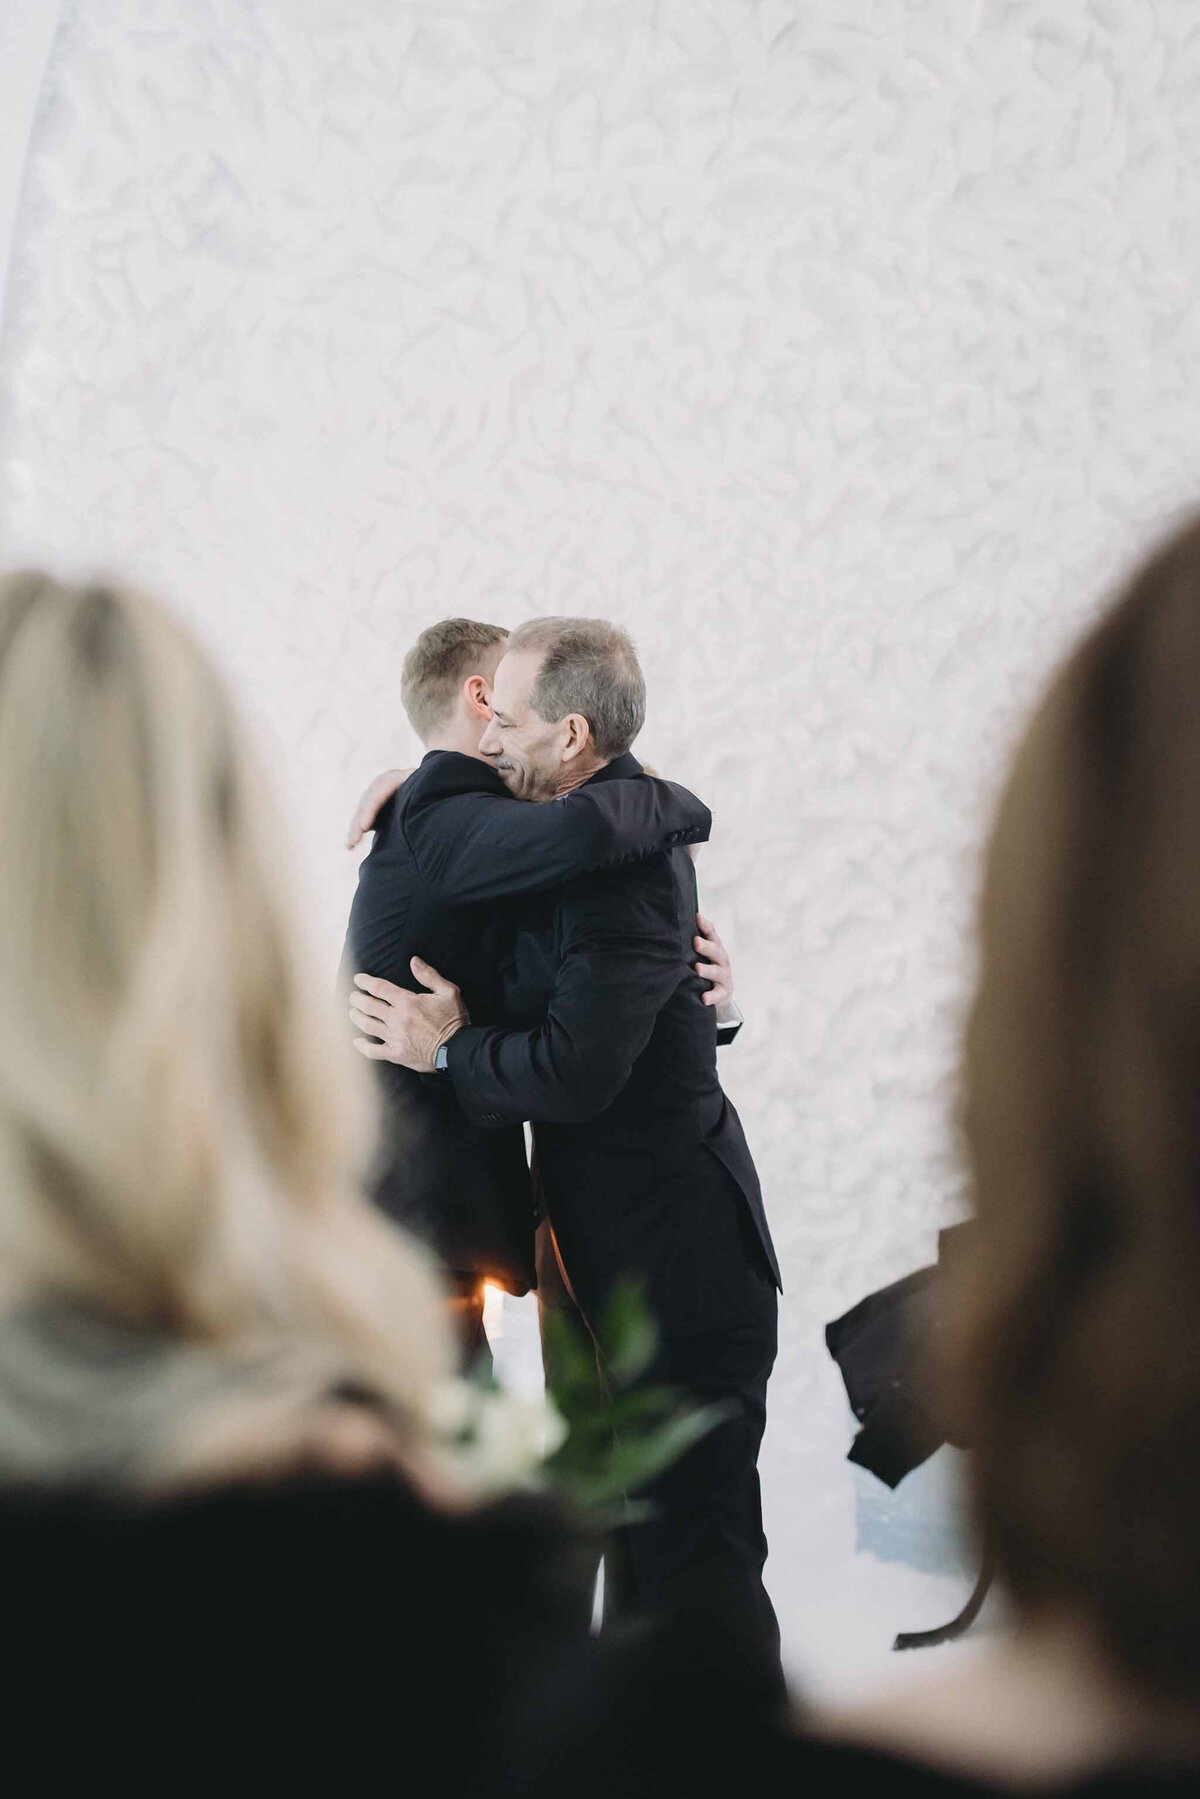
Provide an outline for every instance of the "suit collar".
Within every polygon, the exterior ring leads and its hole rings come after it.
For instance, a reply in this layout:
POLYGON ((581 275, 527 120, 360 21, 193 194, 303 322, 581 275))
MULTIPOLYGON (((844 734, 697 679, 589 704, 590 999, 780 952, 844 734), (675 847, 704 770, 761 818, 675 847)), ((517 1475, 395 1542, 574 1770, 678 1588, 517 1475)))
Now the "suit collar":
POLYGON ((481 766, 489 766, 478 758, 467 756, 462 752, 455 750, 435 748, 426 751, 422 758, 421 762, 418 766, 425 767, 437 759, 452 759, 456 762, 475 763, 481 766))
POLYGON ((426 752, 415 774, 400 790, 401 796, 411 800, 414 793, 420 793, 424 799, 458 792, 493 792, 506 797, 511 797, 499 774, 484 760, 456 751, 434 749, 426 752))
POLYGON ((601 768, 583 784, 588 785, 614 779, 626 779, 641 775, 644 771, 641 764, 631 752, 626 752, 601 768))

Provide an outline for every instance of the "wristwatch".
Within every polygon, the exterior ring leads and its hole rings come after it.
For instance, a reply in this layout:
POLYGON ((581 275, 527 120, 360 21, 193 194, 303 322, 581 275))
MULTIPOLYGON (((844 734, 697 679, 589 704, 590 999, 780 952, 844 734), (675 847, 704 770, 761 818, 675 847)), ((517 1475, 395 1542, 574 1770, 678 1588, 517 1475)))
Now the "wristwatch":
POLYGON ((448 1043, 442 1043, 435 1052, 434 1071, 443 1074, 448 1073, 448 1043))

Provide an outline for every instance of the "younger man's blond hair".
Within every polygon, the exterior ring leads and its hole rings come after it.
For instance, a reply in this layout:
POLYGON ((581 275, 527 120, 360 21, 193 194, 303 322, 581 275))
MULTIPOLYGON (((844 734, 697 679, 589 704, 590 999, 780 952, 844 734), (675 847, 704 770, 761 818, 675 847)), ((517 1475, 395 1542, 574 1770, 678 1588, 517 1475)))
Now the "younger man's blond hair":
POLYGON ((474 674, 484 675, 490 681, 506 645, 508 634, 504 628, 463 618, 448 618, 430 627, 421 634, 404 660, 401 681, 401 699, 407 716, 422 744, 447 721, 462 683, 474 674))

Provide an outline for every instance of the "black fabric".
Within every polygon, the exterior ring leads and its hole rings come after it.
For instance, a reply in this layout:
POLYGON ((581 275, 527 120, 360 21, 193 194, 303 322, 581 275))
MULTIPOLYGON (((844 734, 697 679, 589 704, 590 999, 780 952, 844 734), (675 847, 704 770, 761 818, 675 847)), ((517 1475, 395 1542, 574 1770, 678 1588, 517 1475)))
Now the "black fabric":
POLYGON ((602 1638, 583 1656, 571 1651, 543 1670, 536 1693, 537 1719, 521 1718, 517 1733, 526 1742, 520 1791, 530 1799, 720 1799, 745 1792, 757 1799, 840 1799, 863 1794, 889 1799, 993 1799, 1036 1791, 1044 1799, 1181 1799, 1200 1790, 1200 1766, 1115 1766, 1079 1780, 1034 1785, 948 1772, 907 1756, 807 1734, 802 1710, 780 1706, 767 1650, 742 1592, 709 1571, 693 1587, 677 1589, 672 1606, 643 1631, 602 1638))
MULTIPOLYGON (((513 800, 494 769, 475 757, 433 750, 378 817, 373 847, 361 865, 342 965, 344 990, 358 971, 418 991, 409 963, 417 954, 460 987, 473 1021, 498 1024, 503 1010, 501 967, 511 948, 516 916, 512 898, 566 881, 582 871, 658 851, 667 843, 704 841, 712 816, 694 796, 668 782, 624 781, 594 792, 589 788, 538 807, 513 800)), ((518 1294, 533 1285, 533 1212, 522 1130, 514 1117, 506 1130, 483 1130, 465 1124, 449 1079, 375 1063, 383 1110, 380 1159, 372 1179, 373 1195, 386 1212, 428 1243, 445 1268, 461 1274, 487 1275, 518 1294)))
MULTIPOLYGON (((700 1574, 734 1597, 744 1617, 754 1622, 761 1650, 778 1657, 778 1625, 760 1580, 767 1555, 757 1463, 766 1418, 766 1392, 777 1344, 777 1295, 769 1274, 753 1243, 745 1243, 740 1261, 746 1279, 739 1327, 660 1340, 657 1355, 636 1386, 685 1389, 695 1402, 729 1407, 730 1415, 671 1468, 638 1490, 637 1503, 650 1511, 636 1526, 615 1529, 595 1549, 597 1565, 603 1553, 604 1624, 607 1629, 650 1606, 669 1607, 700 1574)), ((539 1228, 537 1246, 539 1318, 547 1377, 553 1387, 553 1336, 545 1327, 553 1313, 582 1328, 586 1325, 564 1280, 549 1221, 539 1228)), ((606 1397, 605 1373, 598 1356, 594 1404, 602 1408, 606 1397)), ((593 1593, 582 1596, 588 1618, 592 1613, 593 1593)))
MULTIPOLYGON (((754 1166, 738 1117, 722 1091, 717 1070, 715 1012, 700 1002, 704 985, 694 972, 695 874, 687 852, 673 850, 622 869, 585 876, 521 906, 513 954, 505 970, 506 1029, 472 1026, 451 1039, 448 1065, 467 1116, 502 1127, 516 1118, 533 1119, 542 1194, 572 1293, 589 1327, 597 1333, 606 1297, 623 1275, 639 1276, 663 1340, 662 1358, 649 1379, 667 1378, 699 1399, 719 1394, 731 1407, 731 1420, 654 1490, 658 1517, 630 1534, 637 1601, 653 1604, 687 1568, 712 1557, 737 1569, 753 1609, 773 1634, 774 1621, 761 1579, 764 1547, 755 1468, 769 1372, 775 1355, 778 1268, 754 1166)), ((594 777, 583 792, 644 777, 634 757, 624 756, 594 777)))
MULTIPOLYGON (((937 1773, 908 1760, 793 1735, 780 1706, 775 1670, 738 1590, 711 1572, 676 1592, 674 1609, 636 1630, 591 1639, 580 1623, 579 1588, 592 1559, 587 1532, 545 1503, 517 1499, 454 1515, 432 1508, 396 1477, 246 1482, 155 1504, 33 1489, 0 1492, 8 1661, 5 1678, 5 1784, 13 1793, 114 1788, 122 1793, 387 1790, 446 1799, 705 1799, 746 1791, 761 1799, 860 1792, 969 1798, 1007 1789, 937 1773)), ((1171 1799, 1197 1790, 1198 1769, 1165 1774, 1133 1770, 1043 1791, 1064 1799, 1171 1799)))
POLYGON ((663 1385, 687 1392, 695 1402, 725 1407, 728 1415, 666 1471, 639 1489, 636 1498, 650 1514, 619 1532, 616 1543, 605 1550, 605 1625, 648 1606, 669 1609, 688 1582, 701 1573, 734 1598, 762 1642, 779 1655, 779 1627, 762 1579, 767 1554, 757 1462, 765 1427, 768 1382, 776 1356, 778 1295, 759 1256, 742 1257, 743 1285, 738 1322, 715 1331, 661 1339, 655 1359, 638 1384, 644 1387, 663 1385))
MULTIPOLYGON (((560 1389, 560 1378, 555 1359, 564 1324, 575 1339, 586 1341, 587 1327, 565 1280, 549 1220, 543 1217, 536 1232, 537 1308, 543 1370, 547 1388, 552 1394, 560 1389)), ((596 1579, 602 1557, 606 1563, 605 1585, 608 1589, 613 1549, 612 1541, 597 1536, 594 1542, 594 1554, 591 1578, 581 1596, 581 1621, 585 1627, 590 1626, 594 1612, 596 1579)), ((606 1393, 596 1365, 593 1360, 594 1384, 589 1395, 580 1394, 580 1404, 590 1407, 594 1414, 602 1412, 606 1404, 606 1393)), ((622 1590, 631 1591, 631 1586, 626 1582, 622 1590)))
POLYGON ((263 1791, 334 1769, 330 1792, 356 1792, 383 1771, 395 1790, 479 1794, 512 1790, 510 1740, 544 1659, 577 1644, 578 1535, 546 1508, 518 1500, 456 1517, 433 1510, 393 1476, 351 1481, 312 1477, 231 1487, 155 1505, 39 1492, 0 1493, 6 1630, 19 1651, 5 1678, 5 1779, 12 1792, 55 1791, 57 1771, 81 1764, 90 1790, 117 1782, 119 1790, 186 1791, 219 1774, 207 1791, 245 1791, 252 1775, 273 1777, 263 1791), (440 1774, 423 1782, 431 1756, 440 1774))
MULTIPOLYGON (((700 1003, 705 984, 694 972, 696 876, 688 853, 678 850, 645 858, 620 870, 588 874, 521 905, 514 949, 504 968, 505 1029, 475 1023, 456 1034, 449 1043, 449 1067, 458 1099, 472 1122, 501 1127, 521 1119, 534 1120, 543 1191, 576 1296, 587 1315, 621 1274, 634 1267, 645 1277, 661 1325, 673 1334, 718 1324, 725 1301, 720 1265, 736 1227, 721 1169, 730 1173, 753 1222, 763 1255, 777 1284, 780 1276, 756 1173, 738 1116, 721 1089, 717 1068, 715 1010, 700 1003), (692 1156, 686 1192, 668 1191, 684 1155, 692 1156)), ((648 779, 628 754, 601 770, 579 792, 602 792, 608 784, 648 779)))
POLYGON ((614 1656, 599 1664, 588 1695, 574 1691, 548 1708, 549 1719, 561 1732, 534 1757, 532 1779, 520 1790, 535 1799, 728 1799, 729 1794, 747 1794, 756 1799, 858 1799, 1001 1799, 1034 1793, 1046 1799, 1191 1799, 1200 1789, 1200 1765, 1160 1768, 1133 1765, 1112 1768, 1073 1782, 1031 1785, 954 1773, 903 1757, 781 1730, 739 1681, 740 1663, 713 1637, 707 1617, 679 1614, 668 1632, 648 1639, 636 1668, 614 1656), (569 1728, 559 1727, 564 1713, 570 1716, 569 1728))
POLYGON ((939 1263, 917 1271, 869 1295, 825 1329, 826 1344, 843 1377, 850 1405, 861 1425, 847 1459, 867 1469, 892 1488, 948 1440, 929 1391, 932 1346, 940 1324, 946 1261, 962 1249, 970 1224, 951 1227, 939 1234, 939 1263))

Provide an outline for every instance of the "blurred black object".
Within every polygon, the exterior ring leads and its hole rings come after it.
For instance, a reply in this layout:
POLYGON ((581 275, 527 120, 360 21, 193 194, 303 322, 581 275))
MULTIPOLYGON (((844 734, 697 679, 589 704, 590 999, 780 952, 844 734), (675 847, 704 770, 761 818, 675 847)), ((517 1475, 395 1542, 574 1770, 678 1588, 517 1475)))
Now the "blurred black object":
POLYGON ((769 1750, 787 1728, 777 1649, 764 1641, 742 1583, 721 1568, 690 1570, 668 1608, 610 1636, 591 1636, 580 1587, 589 1592, 595 1566, 590 1525, 566 1508, 530 1495, 445 1512, 389 1471, 344 1477, 312 1470, 158 1497, 27 1486, 0 1490, 0 1538, 5 1546, 5 1622, 20 1647, 6 1680, 5 1763, 12 1793, 92 1790, 106 1774, 132 1799, 166 1791, 358 1794, 377 1790, 379 1769, 394 1768, 394 1788, 428 1799, 651 1799, 730 1792, 726 1772, 769 1750))
MULTIPOLYGON (((893 1489, 947 1441, 959 1448, 967 1447, 948 1435, 938 1418, 930 1389, 931 1352, 941 1323, 946 1267, 962 1250, 972 1229, 970 1222, 946 1228, 939 1235, 937 1264, 919 1270, 870 1295, 825 1328, 826 1344, 842 1375, 852 1411, 861 1424, 847 1456, 893 1489)), ((978 1615, 993 1578, 992 1558, 985 1553, 979 1578, 965 1606, 951 1622, 927 1631, 899 1633, 893 1646, 897 1650, 934 1646, 962 1635, 978 1615)))
POLYGON ((934 1646, 954 1640, 964 1634, 978 1616, 991 1585, 995 1570, 994 1559, 990 1552, 984 1552, 979 1575, 968 1599, 958 1614, 946 1624, 926 1630, 898 1633, 893 1643, 893 1650, 898 1651, 934 1646))
POLYGON ((947 1259, 960 1251, 970 1223, 950 1227, 939 1234, 937 1264, 917 1271, 864 1298, 847 1313, 825 1327, 826 1344, 841 1373, 852 1409, 861 1426, 847 1457, 893 1488, 948 1440, 936 1417, 929 1392, 928 1355, 940 1324, 942 1286, 947 1259))
POLYGON ((717 1025, 717 1040, 719 1047, 732 1043, 740 1031, 744 1022, 744 1017, 736 1003, 730 1001, 727 1006, 719 1009, 717 1025))

